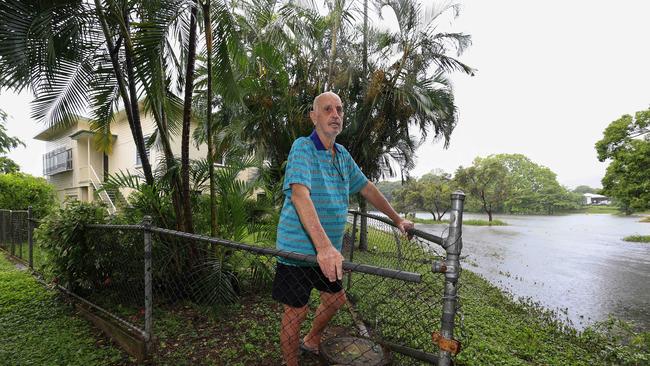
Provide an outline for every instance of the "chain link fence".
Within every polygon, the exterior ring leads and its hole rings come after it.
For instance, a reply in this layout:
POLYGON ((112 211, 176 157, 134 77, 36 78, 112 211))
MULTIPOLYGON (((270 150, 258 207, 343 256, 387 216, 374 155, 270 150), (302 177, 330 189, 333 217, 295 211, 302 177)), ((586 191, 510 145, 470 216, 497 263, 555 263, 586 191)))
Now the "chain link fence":
MULTIPOLYGON (((426 364, 449 365, 461 346, 454 338, 454 329, 459 307, 457 284, 460 268, 458 260, 462 246, 461 232, 463 195, 457 191, 452 197, 451 223, 445 239, 416 230, 409 231, 409 237, 400 234, 388 219, 351 211, 344 237, 344 279, 339 283, 330 283, 319 271, 315 257, 276 250, 273 243, 247 244, 155 227, 146 218, 142 225, 87 225, 78 234, 86 236, 85 243, 94 243, 87 253, 88 267, 77 268, 70 276, 79 279, 60 289, 143 341, 149 358, 155 364, 216 364, 279 365, 283 357, 299 357, 301 365, 318 365, 325 359, 330 364, 353 365, 415 365, 426 364), (283 306, 272 298, 299 309, 306 304, 310 312, 288 314, 283 306), (310 326, 330 317, 329 325, 323 330, 310 326), (301 336, 280 333, 281 325, 301 336), (366 231, 367 245, 359 240, 361 229, 366 231), (366 218, 364 227, 360 226, 361 216, 366 218)), ((24 237, 23 254, 30 248, 30 216, 0 211, 0 236, 2 248, 17 257, 24 258, 16 245, 24 237)))
POLYGON ((33 246, 29 245, 31 234, 35 224, 31 216, 31 210, 8 210, 0 209, 0 248, 4 250, 27 265, 33 266, 33 246))

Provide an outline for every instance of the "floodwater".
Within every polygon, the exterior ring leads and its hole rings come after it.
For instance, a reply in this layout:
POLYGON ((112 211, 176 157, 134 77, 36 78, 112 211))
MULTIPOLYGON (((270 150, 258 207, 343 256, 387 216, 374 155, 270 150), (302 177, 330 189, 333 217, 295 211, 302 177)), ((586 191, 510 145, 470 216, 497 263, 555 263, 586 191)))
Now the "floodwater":
MULTIPOLYGON (((500 288, 509 292, 516 297, 527 297, 549 309, 558 311, 562 320, 567 321, 577 329, 581 329, 597 321, 604 320, 610 315, 634 323, 638 329, 650 330, 650 244, 625 242, 621 238, 631 235, 650 235, 650 223, 639 223, 640 217, 624 217, 602 214, 573 214, 561 216, 516 216, 500 215, 494 217, 507 222, 510 226, 464 226, 462 256, 466 255, 464 267, 481 275, 500 288)), ((443 236, 444 226, 417 224, 419 229, 443 236)), ((478 218, 486 220, 488 215, 465 214, 463 218, 478 218)), ((431 219, 431 214, 423 213, 416 216, 431 219)))

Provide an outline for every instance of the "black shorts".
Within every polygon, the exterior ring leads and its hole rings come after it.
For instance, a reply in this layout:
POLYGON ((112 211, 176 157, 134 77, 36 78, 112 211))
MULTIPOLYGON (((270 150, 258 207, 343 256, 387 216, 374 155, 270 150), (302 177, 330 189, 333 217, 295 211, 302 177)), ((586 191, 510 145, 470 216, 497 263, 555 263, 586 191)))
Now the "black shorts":
POLYGON ((272 292, 272 297, 277 301, 289 306, 299 308, 307 305, 312 289, 315 288, 320 291, 331 293, 336 293, 343 290, 341 281, 330 282, 322 272, 319 266, 304 266, 306 267, 288 265, 278 262, 272 292))

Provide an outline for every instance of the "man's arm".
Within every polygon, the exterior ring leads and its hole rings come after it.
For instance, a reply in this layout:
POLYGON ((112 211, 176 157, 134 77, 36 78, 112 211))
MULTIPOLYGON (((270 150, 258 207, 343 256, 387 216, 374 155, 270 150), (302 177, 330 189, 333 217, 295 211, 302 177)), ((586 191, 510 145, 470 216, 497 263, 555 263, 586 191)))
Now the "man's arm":
POLYGON ((334 247, 321 224, 310 196, 309 188, 301 184, 291 184, 291 200, 298 214, 300 221, 314 244, 317 254, 317 261, 324 275, 332 282, 342 279, 342 265, 343 257, 338 250, 334 247))
POLYGON ((369 181, 360 192, 363 197, 375 207, 390 218, 400 230, 402 233, 406 233, 410 229, 414 228, 414 224, 410 221, 400 217, 383 195, 372 182, 369 181))

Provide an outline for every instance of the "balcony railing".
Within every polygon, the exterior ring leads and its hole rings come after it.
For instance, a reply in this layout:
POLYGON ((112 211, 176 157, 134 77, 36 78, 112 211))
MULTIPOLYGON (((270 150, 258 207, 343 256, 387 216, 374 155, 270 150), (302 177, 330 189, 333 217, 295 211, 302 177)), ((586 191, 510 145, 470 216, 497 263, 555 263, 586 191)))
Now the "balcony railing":
POLYGON ((72 162, 72 151, 70 148, 62 147, 49 152, 43 155, 43 175, 52 175, 66 171, 70 171, 73 167, 72 162))

